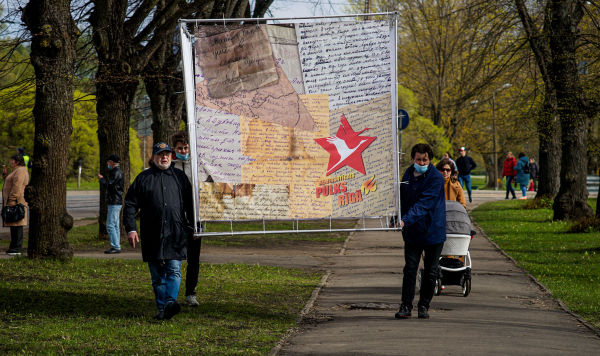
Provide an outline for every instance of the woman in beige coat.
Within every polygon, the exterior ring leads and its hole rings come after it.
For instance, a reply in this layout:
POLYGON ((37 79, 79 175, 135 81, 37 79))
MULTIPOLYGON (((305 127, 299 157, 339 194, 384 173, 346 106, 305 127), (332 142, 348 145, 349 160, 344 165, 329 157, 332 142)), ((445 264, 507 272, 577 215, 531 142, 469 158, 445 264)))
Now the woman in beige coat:
POLYGON ((29 175, 22 156, 20 155, 13 155, 10 160, 10 165, 13 171, 5 177, 2 192, 2 202, 3 206, 13 206, 19 203, 25 205, 25 217, 18 221, 11 223, 3 222, 3 227, 10 227, 11 239, 10 246, 6 253, 10 255, 20 255, 21 253, 23 238, 23 226, 27 226, 27 204, 24 198, 24 191, 29 179, 29 175))

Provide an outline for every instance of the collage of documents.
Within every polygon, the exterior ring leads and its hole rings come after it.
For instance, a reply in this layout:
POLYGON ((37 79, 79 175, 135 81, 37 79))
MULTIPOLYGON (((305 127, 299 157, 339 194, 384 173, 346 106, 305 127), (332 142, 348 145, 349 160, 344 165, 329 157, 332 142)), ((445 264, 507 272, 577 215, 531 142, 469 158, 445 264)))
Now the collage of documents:
POLYGON ((292 219, 332 218, 393 215, 396 208, 395 166, 396 152, 393 114, 395 62, 395 34, 393 20, 319 22, 284 24, 197 25, 194 32, 195 133, 198 168, 199 220, 292 219), (209 175, 214 182, 206 182, 209 175))

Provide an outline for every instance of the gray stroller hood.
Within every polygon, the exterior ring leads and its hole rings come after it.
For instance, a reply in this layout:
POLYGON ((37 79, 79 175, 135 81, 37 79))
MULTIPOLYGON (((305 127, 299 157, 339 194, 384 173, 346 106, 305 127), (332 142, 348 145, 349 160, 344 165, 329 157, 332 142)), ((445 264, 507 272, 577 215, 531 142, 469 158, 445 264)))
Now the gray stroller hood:
POLYGON ((471 235, 471 222, 467 212, 463 205, 456 201, 446 200, 446 234, 454 234, 471 235))

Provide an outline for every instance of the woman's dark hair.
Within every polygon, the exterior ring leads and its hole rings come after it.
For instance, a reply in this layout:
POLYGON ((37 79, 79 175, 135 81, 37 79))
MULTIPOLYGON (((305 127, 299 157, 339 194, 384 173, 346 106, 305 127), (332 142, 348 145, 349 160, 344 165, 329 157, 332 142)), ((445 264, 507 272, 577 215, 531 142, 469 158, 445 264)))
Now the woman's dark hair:
POLYGON ((518 156, 520 158, 527 156, 522 152, 520 152, 518 156))
POLYGON ((456 180, 456 173, 457 173, 454 165, 453 162, 446 158, 441 159, 436 165, 436 168, 441 171, 443 169, 444 165, 449 165, 450 169, 451 169, 451 173, 450 175, 452 182, 455 182, 456 180))
POLYGON ((173 147, 177 145, 178 142, 182 142, 184 145, 189 144, 188 134, 187 133, 183 131, 179 131, 172 136, 172 143, 173 147))
POLYGON ((422 154, 427 153, 428 157, 431 161, 433 158, 433 152, 431 148, 428 144, 424 143, 418 143, 412 147, 411 154, 411 158, 414 159, 415 155, 417 152, 422 154))
POLYGON ((19 154, 16 154, 12 156, 11 155, 10 159, 15 161, 18 166, 25 166, 25 164, 23 156, 19 154))

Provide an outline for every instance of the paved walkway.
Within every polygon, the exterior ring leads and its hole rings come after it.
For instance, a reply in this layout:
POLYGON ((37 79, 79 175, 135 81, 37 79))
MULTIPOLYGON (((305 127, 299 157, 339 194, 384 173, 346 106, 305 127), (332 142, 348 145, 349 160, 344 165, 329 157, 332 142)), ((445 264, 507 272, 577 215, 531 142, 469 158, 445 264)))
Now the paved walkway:
MULTIPOLYGON (((301 329, 286 340, 281 347, 273 350, 272 355, 433 355, 496 354, 533 355, 596 354, 600 348, 600 338, 565 311, 484 237, 480 230, 471 245, 473 264, 472 291, 468 297, 462 297, 460 286, 448 286, 441 296, 433 297, 429 320, 421 320, 414 317, 409 320, 395 320, 394 313, 398 310, 401 292, 403 259, 403 243, 400 233, 365 232, 352 234, 342 254, 329 259, 329 275, 301 329)), ((473 206, 485 200, 502 199, 504 192, 474 192, 473 206)))

